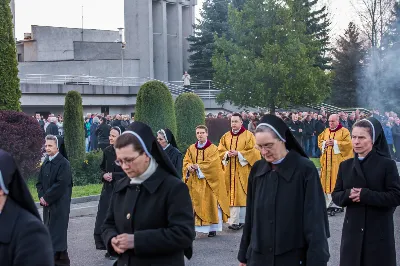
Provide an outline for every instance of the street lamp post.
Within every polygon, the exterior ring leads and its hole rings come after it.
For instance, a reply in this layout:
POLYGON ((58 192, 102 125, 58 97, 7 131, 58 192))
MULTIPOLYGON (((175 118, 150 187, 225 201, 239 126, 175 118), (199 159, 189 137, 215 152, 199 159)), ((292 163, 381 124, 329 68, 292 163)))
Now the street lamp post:
POLYGON ((118 28, 119 32, 121 47, 121 74, 122 82, 122 86, 124 86, 124 56, 125 42, 123 40, 123 32, 124 28, 118 28))

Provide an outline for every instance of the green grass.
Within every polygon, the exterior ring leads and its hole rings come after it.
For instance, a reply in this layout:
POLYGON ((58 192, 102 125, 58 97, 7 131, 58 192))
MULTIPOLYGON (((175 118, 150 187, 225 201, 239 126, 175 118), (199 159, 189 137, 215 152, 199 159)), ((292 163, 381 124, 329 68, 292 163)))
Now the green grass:
POLYGON ((310 158, 310 159, 318 169, 319 168, 321 167, 320 163, 320 159, 318 158, 310 158))
MULTIPOLYGON (((92 185, 78 186, 74 186, 72 192, 72 198, 73 198, 96 195, 100 194, 102 188, 102 184, 90 184, 92 185)), ((38 202, 39 200, 37 195, 37 191, 35 186, 36 182, 36 179, 29 179, 27 183, 28 186, 32 196, 35 202, 38 202)))

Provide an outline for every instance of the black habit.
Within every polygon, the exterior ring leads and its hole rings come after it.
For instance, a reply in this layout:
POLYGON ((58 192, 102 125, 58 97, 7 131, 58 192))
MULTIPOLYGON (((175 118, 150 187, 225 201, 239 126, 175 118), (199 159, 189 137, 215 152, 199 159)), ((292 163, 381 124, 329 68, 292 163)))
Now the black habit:
POLYGON ((293 265, 326 266, 330 256, 328 243, 327 239, 330 235, 324 195, 318 172, 313 163, 309 160, 290 130, 282 120, 272 115, 265 115, 258 126, 266 126, 274 130, 289 151, 285 158, 279 164, 272 164, 263 159, 255 163, 249 175, 245 224, 238 255, 238 260, 248 266, 289 266, 293 265))
POLYGON ((109 145, 103 152, 103 159, 100 168, 102 172, 101 178, 103 185, 100 197, 96 219, 94 232, 94 236, 95 242, 97 249, 106 249, 101 236, 101 227, 106 217, 108 209, 114 188, 116 182, 123 178, 125 175, 121 167, 115 164, 116 156, 115 150, 113 145, 109 145), (112 181, 110 182, 104 180, 103 175, 106 173, 112 173, 112 181))
POLYGON ((50 236, 47 229, 42 223, 41 219, 30 193, 24 181, 17 168, 14 160, 10 154, 0 149, 0 189, 7 194, 6 202, 0 214, 0 265, 31 265, 54 266, 54 259, 52 246, 50 236))
POLYGON ((118 256, 111 244, 111 239, 122 233, 134 234, 134 248, 120 254, 116 265, 133 266, 165 265, 184 266, 184 255, 190 259, 192 255, 192 244, 195 233, 193 211, 191 200, 187 186, 178 178, 176 171, 154 136, 150 127, 140 122, 134 122, 129 127, 129 131, 123 133, 137 135, 144 144, 145 153, 157 162, 158 166, 153 174, 141 184, 130 184, 130 177, 125 177, 117 182, 112 196, 106 219, 102 227, 102 235, 108 251, 111 256, 118 256))
POLYGON ((332 194, 332 199, 335 204, 342 207, 347 207, 343 227, 340 254, 340 266, 374 266, 378 265, 391 266, 396 266, 396 258, 393 215, 396 206, 400 205, 400 184, 399 175, 396 164, 393 160, 380 155, 373 149, 362 161, 356 162, 360 159, 356 157, 345 161, 340 164, 335 189, 332 194), (349 197, 352 188, 362 188, 360 196, 360 202, 353 202, 349 197))
POLYGON ((183 156, 181 152, 176 148, 170 144, 164 151, 165 151, 168 156, 170 160, 174 166, 177 172, 181 175, 182 171, 183 163, 183 156))
POLYGON ((39 200, 42 196, 49 206, 43 208, 43 216, 44 224, 47 225, 51 236, 54 252, 62 252, 67 250, 67 234, 70 210, 70 206, 72 190, 72 176, 69 161, 64 158, 59 152, 56 157, 50 161, 48 155, 45 159, 39 173, 37 187, 39 200))

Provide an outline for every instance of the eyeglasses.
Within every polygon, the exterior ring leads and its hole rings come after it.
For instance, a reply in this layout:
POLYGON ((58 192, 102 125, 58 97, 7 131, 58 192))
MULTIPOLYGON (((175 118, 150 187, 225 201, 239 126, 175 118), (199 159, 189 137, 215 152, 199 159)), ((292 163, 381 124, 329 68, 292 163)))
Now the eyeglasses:
POLYGON ((127 165, 131 165, 136 159, 143 155, 143 153, 139 155, 134 158, 132 158, 121 160, 116 160, 115 163, 117 166, 122 166, 123 164, 127 165))
POLYGON ((259 151, 263 151, 263 150, 267 152, 271 151, 273 148, 275 143, 268 143, 270 144, 260 145, 256 145, 256 147, 259 151))

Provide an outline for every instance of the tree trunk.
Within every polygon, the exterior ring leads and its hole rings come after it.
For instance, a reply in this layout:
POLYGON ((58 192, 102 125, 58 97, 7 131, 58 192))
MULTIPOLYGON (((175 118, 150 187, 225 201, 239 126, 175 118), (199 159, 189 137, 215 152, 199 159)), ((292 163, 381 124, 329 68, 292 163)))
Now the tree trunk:
POLYGON ((269 110, 270 114, 275 115, 275 103, 272 99, 269 104, 269 110))

